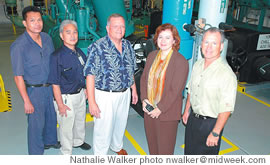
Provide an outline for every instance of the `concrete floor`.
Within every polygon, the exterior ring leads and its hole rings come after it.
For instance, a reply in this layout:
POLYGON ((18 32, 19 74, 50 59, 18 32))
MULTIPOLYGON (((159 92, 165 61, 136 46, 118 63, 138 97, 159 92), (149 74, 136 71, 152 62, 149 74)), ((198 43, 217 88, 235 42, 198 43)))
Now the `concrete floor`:
MULTIPOLYGON (((270 123, 270 110, 269 106, 270 102, 270 88, 265 88, 267 89, 253 91, 247 94, 238 93, 237 96, 235 111, 229 120, 224 130, 220 154, 241 155, 270 155, 270 145, 269 141, 270 137, 270 133, 269 129, 270 123), (255 100, 254 98, 261 100, 261 102, 255 100)), ((0 24, 0 74, 2 75, 6 90, 11 90, 12 111, 8 112, 0 112, 0 155, 27 155, 27 137, 26 133, 27 125, 27 119, 23 109, 23 103, 14 82, 13 77, 10 60, 9 47, 18 35, 14 35, 11 24, 0 24)), ((124 142, 124 147, 130 155, 140 155, 149 154, 144 129, 143 120, 131 107, 124 142)), ((182 155, 184 150, 183 148, 184 140, 184 127, 181 122, 179 124, 176 147, 175 148, 175 154, 182 155)), ((86 142, 92 145, 93 122, 88 122, 86 125, 86 142)), ((72 154, 83 155, 93 154, 92 150, 88 151, 83 151, 79 149, 74 149, 72 154)), ((55 155, 59 154, 59 150, 53 149, 45 150, 45 155, 55 155)), ((21 34, 25 30, 16 28, 17 34, 21 34)), ((114 154, 113 152, 109 152, 109 154, 114 154)))

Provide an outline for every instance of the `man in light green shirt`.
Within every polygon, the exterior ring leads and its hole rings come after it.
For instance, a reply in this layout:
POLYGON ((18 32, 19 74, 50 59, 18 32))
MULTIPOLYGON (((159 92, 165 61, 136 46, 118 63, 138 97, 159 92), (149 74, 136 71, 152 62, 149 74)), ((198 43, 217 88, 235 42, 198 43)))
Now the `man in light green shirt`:
POLYGON ((224 127, 229 117, 234 110, 235 100, 236 99, 237 83, 236 77, 226 60, 220 57, 220 54, 223 49, 225 38, 223 32, 216 28, 209 28, 204 33, 202 43, 201 45, 204 58, 196 62, 193 68, 191 77, 188 86, 188 96, 187 101, 182 119, 184 124, 186 124, 185 141, 185 155, 217 155, 219 151, 222 133, 224 127))

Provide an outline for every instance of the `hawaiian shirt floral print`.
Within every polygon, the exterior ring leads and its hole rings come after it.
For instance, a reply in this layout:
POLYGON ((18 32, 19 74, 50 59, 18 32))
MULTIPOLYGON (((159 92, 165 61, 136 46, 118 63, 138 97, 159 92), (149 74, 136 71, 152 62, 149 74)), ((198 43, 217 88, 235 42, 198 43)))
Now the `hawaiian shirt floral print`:
POLYGON ((137 67, 135 53, 129 41, 125 39, 122 39, 122 54, 118 51, 113 43, 107 35, 92 44, 88 47, 88 58, 84 70, 84 76, 91 75, 95 75, 95 88, 106 90, 120 90, 125 88, 129 88, 134 82, 134 74, 137 67))

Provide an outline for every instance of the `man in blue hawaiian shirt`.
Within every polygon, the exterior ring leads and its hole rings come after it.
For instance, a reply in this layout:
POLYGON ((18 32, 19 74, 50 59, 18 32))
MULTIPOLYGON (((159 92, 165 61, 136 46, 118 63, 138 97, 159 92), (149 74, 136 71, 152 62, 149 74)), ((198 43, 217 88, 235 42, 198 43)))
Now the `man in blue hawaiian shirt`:
POLYGON ((123 138, 126 126, 131 96, 130 87, 132 90, 132 104, 136 104, 138 100, 134 76, 136 65, 135 53, 129 41, 123 38, 125 31, 125 20, 120 14, 112 14, 108 19, 106 28, 108 35, 100 39, 88 47, 88 58, 84 70, 84 74, 86 77, 86 83, 89 105, 89 111, 94 117, 93 149, 95 155, 107 155, 109 148, 119 155, 127 155, 127 152, 123 148, 123 138))

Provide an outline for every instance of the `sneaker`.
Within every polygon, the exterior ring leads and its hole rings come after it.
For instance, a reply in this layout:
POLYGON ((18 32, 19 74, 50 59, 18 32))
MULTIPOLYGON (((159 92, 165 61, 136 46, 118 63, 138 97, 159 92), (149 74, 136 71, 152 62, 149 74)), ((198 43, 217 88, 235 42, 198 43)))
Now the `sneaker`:
POLYGON ((88 144, 84 142, 82 145, 74 147, 75 148, 79 148, 79 147, 84 150, 90 150, 91 148, 92 147, 88 144))
POLYGON ((122 149, 118 152, 115 152, 119 155, 127 155, 129 154, 125 151, 127 150, 122 149))
POLYGON ((58 140, 57 144, 49 145, 44 145, 44 149, 48 149, 52 148, 57 149, 61 148, 61 145, 59 141, 58 140))

